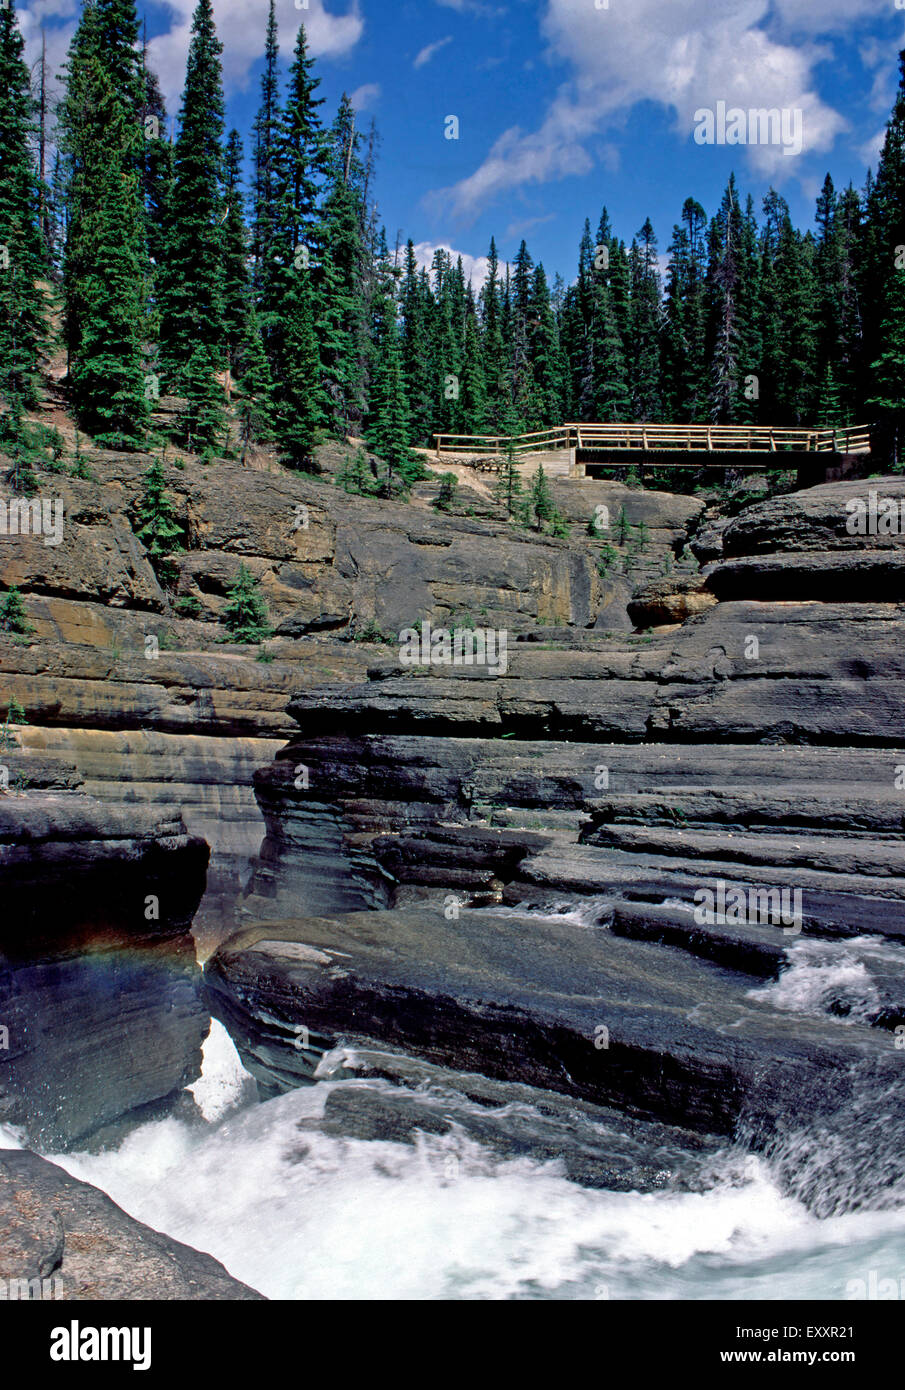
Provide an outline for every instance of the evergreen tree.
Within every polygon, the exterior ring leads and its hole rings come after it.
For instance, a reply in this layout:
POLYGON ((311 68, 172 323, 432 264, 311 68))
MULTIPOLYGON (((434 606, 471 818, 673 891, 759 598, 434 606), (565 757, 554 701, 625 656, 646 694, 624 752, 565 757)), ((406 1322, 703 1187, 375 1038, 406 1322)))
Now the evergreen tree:
POLYGON ((163 465, 159 460, 155 460, 143 477, 143 489, 137 506, 135 533, 145 546, 152 565, 161 583, 172 584, 176 575, 176 568, 171 557, 182 548, 183 529, 176 519, 175 506, 167 493, 163 465))
POLYGON ((639 232, 640 244, 633 242, 630 256, 631 288, 630 329, 628 339, 630 346, 629 374, 634 418, 641 421, 661 419, 660 372, 661 296, 656 237, 649 217, 639 232))
POLYGON ((455 474, 447 473, 442 476, 439 492, 433 504, 438 511, 449 512, 454 508, 458 486, 458 481, 455 474))
POLYGON ((527 313, 527 338, 532 380, 531 395, 526 416, 531 428, 539 429, 559 425, 565 420, 564 386, 565 366, 548 284, 543 265, 538 264, 532 278, 527 313))
POLYGON ((45 268, 39 221, 39 193, 28 144, 33 122, 33 105, 30 94, 28 71, 22 59, 23 44, 13 5, 0 9, 0 136, 0 401, 7 412, 0 431, 0 441, 9 446, 22 433, 21 412, 37 402, 36 376, 41 348, 46 336, 43 296, 37 282, 45 268))
POLYGON ((905 418, 902 369, 905 358, 905 242, 905 53, 904 49, 899 58, 900 82, 893 110, 888 124, 875 185, 869 196, 868 213, 870 228, 870 260, 867 266, 868 320, 866 337, 869 367, 868 404, 880 412, 882 422, 889 432, 893 458, 897 466, 903 447, 903 425, 905 418))
POLYGON ((223 612, 223 621, 234 641, 244 644, 256 644, 264 641, 274 633, 269 623, 266 603, 259 591, 260 583, 242 561, 236 578, 227 589, 228 603, 223 612))
POLYGON ((252 303, 249 308, 244 327, 243 337, 238 348, 236 367, 236 380, 241 446, 241 463, 245 463, 250 443, 254 440, 268 440, 273 435, 273 384, 269 366, 263 346, 257 315, 252 303))
POLYGON ((316 327, 317 306, 313 279, 320 240, 317 201, 324 168, 323 134, 317 112, 322 102, 315 95, 320 82, 313 76, 304 26, 299 27, 290 74, 287 101, 273 134, 269 176, 273 186, 272 207, 267 224, 269 247, 262 269, 261 315, 263 334, 273 381, 275 431, 288 464, 308 470, 313 466, 313 451, 328 416, 328 403, 323 390, 316 327))
POLYGON ((499 260, 495 239, 490 243, 488 275, 480 295, 482 327, 482 347, 488 405, 488 424, 490 433, 503 433, 503 421, 510 399, 506 365, 505 345, 503 340, 501 296, 499 278, 499 260))
POLYGON ((225 206, 223 217, 223 260, 222 281, 224 338, 227 364, 234 377, 240 345, 246 337, 248 317, 251 305, 247 234, 243 213, 241 170, 243 154, 241 138, 236 130, 232 130, 227 138, 224 154, 224 178, 223 191, 225 206))
POLYGON ((336 484, 348 493, 360 495, 372 495, 376 489, 375 476, 370 466, 364 449, 359 446, 351 457, 346 460, 336 474, 336 484))
POLYGON ((142 445, 148 418, 143 347, 147 319, 148 268, 141 180, 145 151, 140 116, 143 97, 134 8, 128 0, 98 0, 85 6, 69 55, 67 94, 60 113, 60 141, 68 164, 68 228, 64 262, 66 326, 73 404, 83 428, 109 447, 134 448, 142 445))
POLYGON ((689 197, 683 205, 681 224, 674 227, 667 278, 663 348, 663 378, 664 412, 672 422, 699 422, 708 418, 708 386, 706 370, 706 249, 705 245, 706 215, 701 205, 689 197))
MULTIPOLYGON (((145 144, 145 154, 141 179, 141 194, 145 211, 147 248, 151 264, 152 298, 156 316, 156 295, 153 288, 158 266, 165 255, 167 215, 172 179, 172 149, 167 130, 167 112, 156 75, 147 65, 145 51, 142 56, 142 71, 145 96, 140 115, 140 122, 145 144)), ((159 322, 155 321, 155 333, 159 333, 159 322)))
POLYGON ((277 151, 280 133, 279 84, 279 45, 274 0, 270 0, 265 46, 264 69, 261 80, 261 101, 254 128, 254 164, 252 242, 255 287, 260 291, 264 285, 266 268, 269 264, 276 221, 278 192, 277 151))
POLYGON ((0 630, 14 635, 25 636, 32 635, 36 629, 29 623, 21 593, 17 586, 10 586, 0 606, 0 630))
POLYGON ((221 67, 222 45, 216 35, 211 0, 199 0, 193 20, 186 79, 173 158, 174 168, 164 262, 158 279, 161 308, 161 362, 166 379, 176 391, 188 397, 187 425, 191 426, 195 448, 212 449, 225 430, 222 394, 215 387, 215 376, 227 367, 227 337, 224 296, 226 235, 224 229, 224 108, 221 67))
POLYGON ((488 404, 483 352, 474 296, 469 285, 467 299, 463 348, 462 389, 460 404, 460 420, 463 433, 480 434, 486 433, 488 422, 488 404))
POLYGON ((540 463, 532 481, 531 496, 531 507, 539 530, 543 529, 544 523, 552 521, 556 515, 556 511, 549 485, 543 467, 540 463))
MULTIPOLYGON (((428 445, 432 433, 439 431, 433 385, 436 373, 432 343, 428 335, 428 327, 433 308, 429 286, 418 269, 413 241, 409 240, 406 247, 404 273, 401 288, 402 344, 403 369, 410 412, 412 438, 422 445, 428 445)), ((468 359, 466 355, 463 395, 468 391, 468 359)), ((477 425, 471 424, 465 427, 473 432, 480 432, 477 425)), ((470 412, 463 402, 463 416, 470 412)), ((475 410, 470 410, 471 418, 475 418, 475 410)))
POLYGON ((381 495, 392 498, 399 492, 405 494, 413 483, 426 476, 426 470, 418 457, 409 446, 409 428, 400 348, 395 317, 390 317, 386 323, 380 351, 375 363, 375 374, 372 384, 373 411, 367 429, 367 442, 385 465, 385 473, 380 485, 381 495))
POLYGON ((366 171, 359 158, 360 139, 355 129, 355 114, 348 97, 344 95, 327 144, 327 189, 322 210, 321 238, 322 252, 317 282, 317 307, 316 334, 320 349, 321 372, 328 398, 332 429, 338 434, 348 434, 350 421, 362 418, 365 408, 363 389, 368 354, 367 313, 364 282, 365 240, 365 215, 364 194, 366 171))

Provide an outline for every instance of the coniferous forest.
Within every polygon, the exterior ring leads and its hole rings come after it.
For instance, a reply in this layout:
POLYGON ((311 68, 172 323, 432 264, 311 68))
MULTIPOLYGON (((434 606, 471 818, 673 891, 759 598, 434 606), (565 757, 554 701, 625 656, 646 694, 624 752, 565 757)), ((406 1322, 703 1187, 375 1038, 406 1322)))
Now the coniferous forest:
POLYGON ((758 208, 731 177, 718 208, 707 211, 691 194, 678 211, 660 277, 661 254, 650 219, 627 240, 613 228, 606 208, 583 226, 574 278, 548 274, 523 241, 511 264, 490 244, 487 280, 476 289, 444 250, 419 268, 412 241, 389 243, 378 212, 377 131, 363 131, 347 98, 330 120, 301 24, 287 78, 281 80, 276 22, 271 4, 260 103, 249 151, 225 124, 220 45, 209 0, 196 6, 182 102, 174 120, 147 63, 133 0, 92 0, 84 5, 56 103, 50 104, 46 68, 27 69, 13 4, 0 10, 0 380, 2 444, 7 453, 27 455, 41 359, 64 346, 69 403, 81 429, 101 446, 131 450, 157 442, 150 418, 162 395, 181 399, 175 442, 206 457, 243 454, 252 442, 273 446, 288 466, 309 470, 319 440, 360 435, 383 463, 382 491, 401 494, 423 471, 413 447, 428 445, 435 432, 511 434, 574 420, 812 425, 881 424, 891 452, 899 459, 905 373, 905 68, 878 167, 861 188, 837 188, 827 174, 811 228, 795 227, 782 194, 771 190, 758 208))

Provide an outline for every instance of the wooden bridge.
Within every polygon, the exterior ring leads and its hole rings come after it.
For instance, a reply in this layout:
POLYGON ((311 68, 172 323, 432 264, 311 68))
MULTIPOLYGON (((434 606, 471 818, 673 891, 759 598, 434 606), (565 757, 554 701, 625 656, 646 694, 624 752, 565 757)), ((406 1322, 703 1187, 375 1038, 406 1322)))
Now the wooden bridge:
POLYGON ((715 466, 763 470, 769 468, 797 468, 800 473, 815 471, 801 465, 819 465, 823 470, 854 455, 871 453, 871 427, 821 428, 709 425, 568 423, 555 428, 513 436, 435 434, 436 460, 450 459, 498 470, 500 460, 511 452, 520 461, 552 455, 569 454, 569 477, 596 476, 605 469, 633 464, 666 467, 690 467, 715 466))

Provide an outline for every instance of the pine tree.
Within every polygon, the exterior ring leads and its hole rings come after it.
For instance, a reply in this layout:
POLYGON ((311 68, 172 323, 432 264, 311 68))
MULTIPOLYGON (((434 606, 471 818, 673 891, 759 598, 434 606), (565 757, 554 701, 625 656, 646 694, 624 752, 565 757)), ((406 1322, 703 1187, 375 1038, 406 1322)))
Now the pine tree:
POLYGON ((360 140, 355 128, 355 114, 348 97, 344 96, 329 136, 327 162, 327 190, 322 209, 321 238, 321 263, 318 269, 316 335, 320 350, 321 374, 328 397, 332 429, 336 434, 347 435, 351 421, 362 417, 365 407, 363 388, 368 353, 367 312, 364 284, 365 241, 364 187, 367 174, 358 156, 360 140))
POLYGON ((365 451, 360 445, 351 457, 346 459, 336 475, 336 485, 349 493, 359 495, 372 495, 376 490, 376 482, 374 474, 370 467, 365 451))
POLYGON ((22 441, 21 411, 37 403, 36 376, 41 348, 46 336, 43 296, 36 282, 46 269, 39 224, 39 194, 28 144, 34 116, 27 69, 22 58, 23 43, 12 3, 0 10, 0 135, 0 400, 7 411, 0 434, 6 447, 22 441))
POLYGON ((223 260, 222 281, 224 338, 227 364, 235 378, 240 344, 246 339, 248 318, 251 307, 248 242, 243 212, 241 169, 243 154, 242 143, 238 131, 232 129, 227 138, 224 155, 224 171, 223 260))
POLYGON ((488 425, 491 433, 503 433, 503 421, 510 399, 509 387, 502 327, 502 316, 499 277, 499 260, 495 239, 490 244, 488 274, 480 295, 482 323, 482 345, 488 405, 488 425))
MULTIPOLYGON (((411 417, 412 438, 422 445, 427 445, 433 432, 439 428, 432 386, 436 371, 431 342, 428 335, 428 325, 433 306, 430 293, 418 269, 413 241, 409 240, 406 247, 404 274, 401 286, 402 342, 403 368, 411 417)), ((468 360, 466 356, 463 396, 468 392, 468 360)), ((470 410, 472 419, 476 418, 478 411, 473 405, 470 410)), ((463 400, 463 416, 468 410, 463 400)))
POLYGON ((271 366, 276 434, 288 464, 298 468, 312 468, 315 443, 327 422, 328 404, 323 392, 316 328, 316 306, 314 282, 320 238, 317 201, 324 170, 323 136, 317 111, 322 102, 315 95, 320 82, 313 76, 304 26, 299 26, 285 109, 276 119, 269 137, 270 211, 258 230, 269 238, 269 248, 261 269, 261 320, 265 346, 271 366))
POLYGON ((186 425, 190 427, 194 446, 210 450, 223 437, 225 424, 221 393, 215 390, 213 378, 227 367, 224 291, 225 242, 223 185, 224 173, 223 137, 224 119, 221 66, 222 45, 216 36, 211 0, 199 0, 193 20, 186 79, 173 158, 173 177, 164 263, 158 280, 161 309, 161 361, 165 377, 173 389, 189 398, 186 425))
POLYGON ((256 644, 264 641, 274 633, 269 623, 266 603, 259 591, 260 583, 242 561, 236 578, 227 589, 228 604, 223 611, 223 621, 233 640, 243 644, 256 644))
POLYGON ((111 447, 136 448, 143 443, 148 418, 143 345, 147 320, 148 267, 141 179, 145 151, 140 116, 143 97, 134 8, 128 0, 99 0, 86 6, 70 50, 67 92, 60 114, 60 136, 68 167, 68 231, 64 261, 66 329, 73 403, 82 426, 100 442, 111 447))
POLYGON ((171 556, 182 549, 183 528, 176 519, 175 506, 167 493, 163 465, 159 460, 155 460, 143 477, 142 493, 137 506, 135 533, 145 546, 152 565, 161 583, 170 585, 176 577, 176 568, 171 556))
POLYGON ((549 289, 543 265, 538 264, 532 278, 527 314, 528 351, 532 367, 532 393, 527 418, 535 429, 557 426, 564 421, 564 382, 565 368, 555 316, 552 308, 549 289))
POLYGON ((706 371, 706 305, 705 301, 706 251, 705 245, 706 215, 701 205, 689 197, 683 205, 681 224, 674 227, 667 278, 663 351, 663 376, 664 410, 669 419, 678 422, 701 422, 707 419, 708 385, 706 371))
MULTIPOLYGON (((157 77, 147 65, 146 52, 143 48, 142 67, 145 97, 140 114, 140 122, 145 144, 145 154, 141 182, 142 198, 145 210, 147 247, 151 265, 152 287, 151 296, 156 314, 156 297, 153 286, 157 275, 157 268, 165 254, 167 216, 172 180, 173 149, 168 136, 166 106, 161 93, 157 77)), ((154 333, 160 332, 158 322, 154 333)))
POLYGON ((442 476, 438 494, 433 503, 437 511, 450 512, 454 509, 458 487, 458 481, 454 473, 447 473, 442 476))
POLYGON ((660 359, 661 299, 657 257, 657 245, 652 224, 648 218, 639 232, 640 244, 633 242, 631 252, 631 295, 630 332, 627 340, 630 346, 629 376, 632 395, 632 410, 634 418, 641 421, 662 419, 662 402, 660 394, 660 359))
POLYGON ((484 435, 488 424, 488 404, 483 352, 474 296, 469 285, 467 297, 463 349, 462 382, 460 405, 460 420, 463 433, 484 435))
POLYGON ((540 463, 532 481, 531 496, 531 506, 537 525, 537 529, 542 530, 544 523, 554 520, 556 512, 548 481, 542 465, 540 463))
POLYGON ((426 470, 418 456, 409 448, 408 416, 397 326, 393 317, 387 322, 372 386, 373 409, 367 432, 367 442, 386 466, 380 489, 383 496, 392 497, 399 492, 406 494, 413 483, 426 476, 426 470))
POLYGON ((261 80, 261 101, 254 128, 254 172, 253 195, 252 248, 254 260, 254 283, 259 292, 262 288, 270 259, 277 213, 278 180, 277 175, 277 151, 280 119, 279 104, 279 45, 274 0, 270 0, 265 46, 264 69, 261 80))
POLYGON ((29 623, 21 593, 17 586, 10 586, 0 606, 0 630, 11 634, 25 636, 31 635, 36 629, 29 623))
POLYGON ((875 185, 868 199, 869 242, 866 271, 867 305, 866 343, 868 365, 868 404, 880 412, 881 422, 889 432, 892 455, 897 466, 901 456, 905 418, 902 384, 905 353, 905 269, 902 264, 905 241, 905 53, 904 49, 899 58, 900 82, 893 110, 888 124, 875 185))
POLYGON ((240 429, 241 449, 241 463, 245 463, 250 443, 254 440, 267 440, 272 437, 274 425, 273 384, 269 366, 264 349, 256 312, 252 303, 249 308, 237 354, 236 369, 237 409, 240 429))

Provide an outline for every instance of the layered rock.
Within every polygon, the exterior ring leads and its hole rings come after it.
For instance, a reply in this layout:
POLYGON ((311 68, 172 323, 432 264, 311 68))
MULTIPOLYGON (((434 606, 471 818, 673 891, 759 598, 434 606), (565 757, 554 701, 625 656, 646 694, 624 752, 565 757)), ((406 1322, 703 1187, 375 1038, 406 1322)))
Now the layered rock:
MULTIPOLYGON (((866 495, 864 483, 836 483, 749 508, 724 530, 724 557, 705 576, 712 599, 719 599, 733 567, 751 559, 783 575, 783 599, 724 599, 662 636, 575 639, 557 628, 512 645, 504 673, 460 666, 405 669, 392 659, 370 667, 368 683, 303 690, 289 707, 303 731, 255 781, 268 832, 246 911, 260 922, 222 948, 207 972, 215 1007, 270 1085, 289 1085, 312 1065, 293 1045, 304 1026, 315 1055, 349 1039, 408 1050, 436 1064, 544 1088, 712 1133, 744 1133, 762 1149, 802 1125, 838 1127, 845 1104, 865 1115, 895 1078, 894 1029, 905 1016, 905 975, 895 949, 905 930, 905 703, 901 697, 904 611, 873 561, 877 537, 849 535, 847 502, 866 495), (802 946, 826 953, 867 951, 869 985, 863 997, 840 986, 797 1012, 770 990, 802 946), (854 593, 814 592, 827 553, 843 555, 861 576, 854 593), (612 1069, 594 1071, 594 1021, 609 1030, 612 1069)), ((887 564, 904 554, 902 536, 882 547, 887 564)), ((883 1145, 895 1182, 903 1176, 883 1145)))
POLYGON ((115 1300, 258 1300, 264 1297, 229 1275, 217 1260, 155 1231, 127 1215, 109 1197, 32 1152, 2 1149, 0 1153, 0 1273, 4 1298, 74 1301, 115 1300))
POLYGON ((44 1147, 69 1147, 126 1114, 172 1103, 185 1085, 198 1078, 209 1018, 201 1001, 191 924, 204 890, 208 851, 204 841, 188 836, 178 816, 166 819, 138 807, 99 802, 74 786, 78 775, 49 761, 42 780, 34 760, 8 751, 4 754, 11 790, 0 797, 0 886, 4 907, 0 936, 0 1112, 4 1121, 23 1126, 32 1141, 44 1147))

